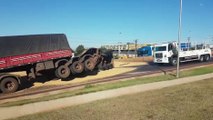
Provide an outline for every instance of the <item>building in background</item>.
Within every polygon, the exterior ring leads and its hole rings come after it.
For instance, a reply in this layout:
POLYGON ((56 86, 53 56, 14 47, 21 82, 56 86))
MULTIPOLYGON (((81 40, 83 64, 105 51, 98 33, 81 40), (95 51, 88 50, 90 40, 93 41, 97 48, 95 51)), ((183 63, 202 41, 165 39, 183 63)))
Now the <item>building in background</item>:
POLYGON ((113 51, 113 55, 116 56, 123 58, 128 57, 135 57, 137 56, 137 52, 135 52, 139 49, 137 48, 141 48, 148 45, 146 44, 142 44, 128 43, 124 44, 120 43, 119 44, 113 45, 104 45, 100 46, 103 47, 107 49, 111 49, 113 51))

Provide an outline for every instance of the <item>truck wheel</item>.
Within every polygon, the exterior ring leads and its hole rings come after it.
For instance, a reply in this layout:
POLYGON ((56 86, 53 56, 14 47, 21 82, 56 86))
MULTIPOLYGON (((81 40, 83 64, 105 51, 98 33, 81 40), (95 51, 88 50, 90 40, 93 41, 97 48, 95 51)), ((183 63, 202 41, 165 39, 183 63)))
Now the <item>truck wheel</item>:
POLYGON ((98 66, 99 71, 100 70, 103 70, 103 66, 101 62, 98 66))
POLYGON ((3 78, 0 84, 1 91, 4 93, 11 93, 17 91, 17 90, 19 86, 17 79, 16 79, 12 77, 5 77, 7 78, 3 78))
POLYGON ((110 64, 106 64, 107 71, 108 70, 110 69, 110 64))
POLYGON ((90 58, 91 59, 87 59, 84 63, 85 67, 86 70, 91 71, 95 68, 95 64, 93 60, 90 58))
POLYGON ((176 64, 177 66, 177 58, 171 58, 171 62, 170 60, 171 65, 175 66, 176 64))
POLYGON ((104 62, 103 69, 104 70, 108 70, 108 65, 105 63, 104 62))
POLYGON ((65 78, 69 77, 71 72, 70 71, 70 70, 67 66, 63 65, 59 66, 55 71, 55 73, 56 77, 61 78, 65 78))
POLYGON ((112 69, 113 67, 113 65, 111 64, 107 64, 110 66, 107 68, 112 69))
POLYGON ((203 62, 204 60, 204 56, 202 56, 204 55, 200 56, 200 62, 203 62))
POLYGON ((78 61, 75 61, 70 67, 70 68, 73 74, 74 72, 74 74, 77 73, 82 73, 84 69, 84 67, 82 63, 78 61))
POLYGON ((205 56, 205 61, 209 61, 210 60, 210 56, 208 55, 205 56))

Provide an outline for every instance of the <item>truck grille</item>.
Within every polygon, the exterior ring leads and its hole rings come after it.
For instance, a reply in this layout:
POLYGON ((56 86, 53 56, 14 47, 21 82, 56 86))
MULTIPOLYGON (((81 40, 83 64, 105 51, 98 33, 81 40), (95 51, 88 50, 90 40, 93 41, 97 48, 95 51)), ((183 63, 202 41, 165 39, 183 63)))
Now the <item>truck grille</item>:
POLYGON ((163 57, 162 53, 157 53, 155 54, 156 58, 162 58, 163 57))

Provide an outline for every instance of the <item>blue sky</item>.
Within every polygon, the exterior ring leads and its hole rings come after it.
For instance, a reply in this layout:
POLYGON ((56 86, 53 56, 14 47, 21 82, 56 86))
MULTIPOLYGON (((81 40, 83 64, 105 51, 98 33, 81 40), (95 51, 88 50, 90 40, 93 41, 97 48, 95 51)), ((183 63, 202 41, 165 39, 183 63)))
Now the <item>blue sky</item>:
MULTIPOLYGON (((100 47, 101 45, 122 43, 132 42, 137 38, 139 43, 157 43, 177 40, 178 32, 179 6, 179 0, 0 0, 0 36, 13 35, 33 34, 56 33, 65 33, 69 40, 70 45, 74 50, 79 44, 83 44, 86 47, 100 47)), ((187 37, 190 36, 193 42, 209 41, 213 36, 213 0, 183 0, 182 41, 186 41, 187 37)))

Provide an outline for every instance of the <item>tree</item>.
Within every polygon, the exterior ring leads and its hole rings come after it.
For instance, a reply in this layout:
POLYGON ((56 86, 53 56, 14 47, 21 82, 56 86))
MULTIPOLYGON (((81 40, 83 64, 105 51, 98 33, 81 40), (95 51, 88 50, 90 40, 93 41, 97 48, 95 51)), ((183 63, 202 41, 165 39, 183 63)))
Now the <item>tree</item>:
POLYGON ((107 49, 105 47, 101 46, 100 51, 103 53, 107 51, 107 49))
POLYGON ((76 49, 75 54, 78 55, 82 53, 85 49, 83 45, 79 45, 76 49))

